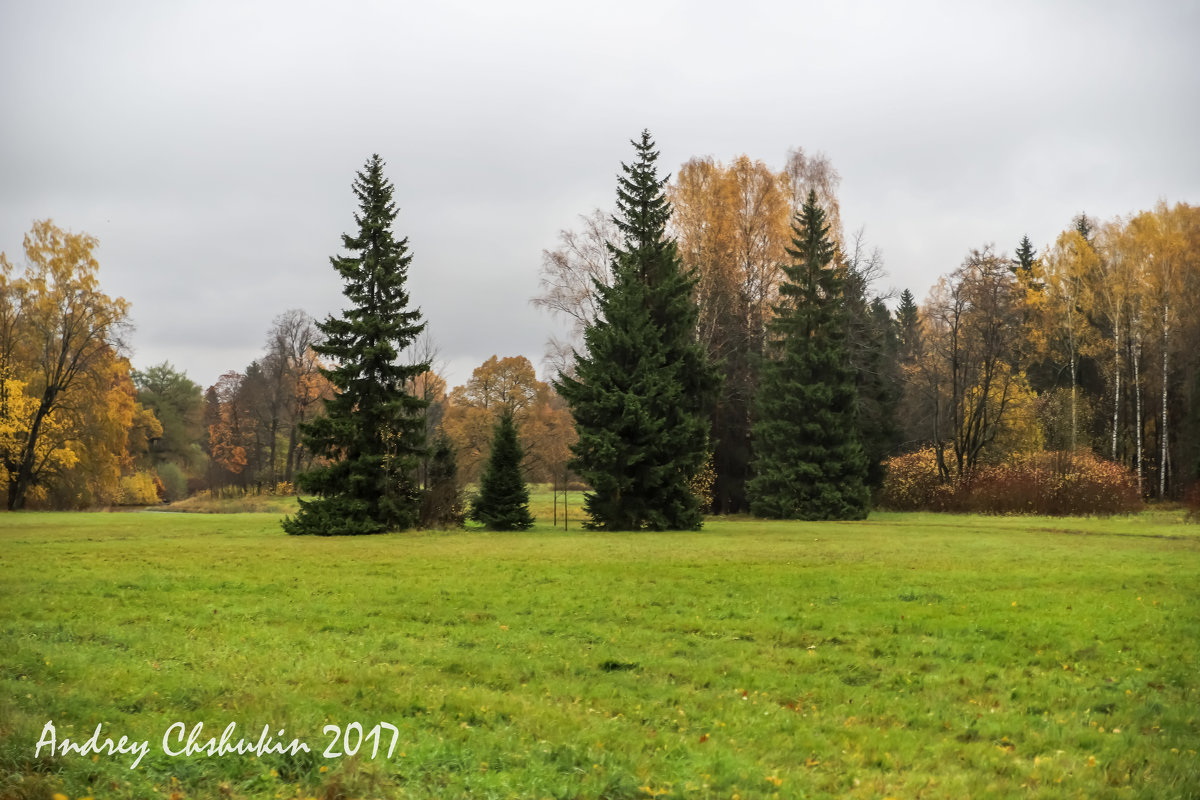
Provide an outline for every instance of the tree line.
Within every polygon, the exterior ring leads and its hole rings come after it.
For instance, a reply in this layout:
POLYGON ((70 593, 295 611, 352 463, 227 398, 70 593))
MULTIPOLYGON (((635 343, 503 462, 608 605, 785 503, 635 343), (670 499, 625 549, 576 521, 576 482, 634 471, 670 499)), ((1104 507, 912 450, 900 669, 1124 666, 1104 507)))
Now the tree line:
MULTIPOLYGON (((907 288, 895 299, 874 290, 883 272, 882 254, 866 244, 862 231, 847 237, 841 229, 837 172, 826 158, 795 149, 780 172, 742 155, 726 165, 709 157, 688 160, 664 189, 672 208, 667 230, 676 243, 683 270, 694 277, 695 335, 721 374, 708 428, 715 482, 711 510, 720 514, 753 510, 747 485, 755 477, 757 396, 774 359, 771 326, 778 320, 792 254, 788 253, 809 192, 824 213, 832 247, 831 270, 840 274, 846 362, 854 372, 857 438, 867 457, 867 485, 875 493, 882 487, 890 458, 931 447, 944 483, 968 481, 977 468, 1043 452, 1092 452, 1129 470, 1146 496, 1178 497, 1200 474, 1200 263, 1200 209, 1181 202, 1102 222, 1080 213, 1040 255, 1026 235, 1010 256, 989 244, 970 251, 960 266, 939 278, 922 303, 907 288)), ((588 348, 582 334, 595 324, 603 292, 592 287, 614 284, 606 249, 618 236, 610 215, 597 210, 581 217, 581 227, 560 232, 560 246, 543 252, 542 289, 533 304, 572 320, 569 338, 549 341, 546 360, 571 375, 571 353, 588 348)))
POLYGON ((691 159, 671 178, 659 178, 653 142, 645 132, 619 179, 617 214, 594 212, 543 255, 542 292, 532 302, 573 320, 572 338, 550 343, 547 359, 557 379, 543 383, 525 356, 491 357, 451 392, 436 370, 436 348, 407 300, 407 240, 382 241, 396 215, 380 159, 371 161, 355 182, 361 217, 377 221, 342 240, 350 255, 333 257, 357 316, 318 321, 295 309, 276 317, 259 358, 204 390, 167 363, 135 371, 126 357, 129 305, 100 291, 94 238, 38 221, 26 237, 23 270, 0 255, 0 460, 9 508, 90 506, 178 499, 203 488, 290 490, 293 483, 334 501, 308 529, 359 531, 462 518, 461 484, 480 481, 502 421, 516 437, 521 475, 538 482, 585 481, 590 514, 598 528, 695 528, 703 513, 751 512, 764 516, 860 516, 885 479, 889 458, 930 447, 942 481, 962 480, 979 467, 1046 451, 1089 450, 1129 469, 1147 496, 1174 497, 1200 474, 1199 211, 1183 202, 1103 222, 1081 214, 1040 254, 1026 236, 1010 256, 988 244, 972 251, 918 302, 908 289, 897 300, 876 293, 883 256, 842 229, 837 172, 826 158, 792 150, 782 171, 742 156, 725 165, 710 158, 691 159), (352 418, 379 402, 378 418, 364 429, 352 418), (343 490, 368 473, 375 484, 356 496, 343 490))

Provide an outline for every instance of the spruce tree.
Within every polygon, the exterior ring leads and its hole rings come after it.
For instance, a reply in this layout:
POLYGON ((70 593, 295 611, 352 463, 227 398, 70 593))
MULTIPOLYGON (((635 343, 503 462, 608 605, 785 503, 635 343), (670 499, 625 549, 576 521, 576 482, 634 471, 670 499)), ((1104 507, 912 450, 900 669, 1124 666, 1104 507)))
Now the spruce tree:
POLYGON ((1072 223, 1074 228, 1090 246, 1092 243, 1092 235, 1094 228, 1092 220, 1087 216, 1086 212, 1082 212, 1072 219, 1072 223))
POLYGON ((754 424, 755 474, 747 486, 752 513, 760 517, 813 520, 866 518, 870 497, 865 483, 867 465, 857 428, 855 377, 846 343, 847 322, 843 269, 837 266, 825 219, 814 192, 810 193, 793 226, 792 264, 786 267, 775 315, 769 326, 768 355, 756 401, 756 419, 754 424))
POLYGON ((426 479, 422 497, 419 525, 423 528, 443 528, 461 527, 465 516, 462 498, 462 490, 459 483, 455 447, 445 432, 439 432, 430 444, 425 471, 426 479))
POLYGON ((591 486, 584 500, 590 528, 612 530, 697 530, 702 524, 700 501, 691 490, 691 480, 707 464, 709 416, 719 379, 694 335, 698 314, 692 295, 694 279, 683 271, 675 243, 665 232, 671 211, 655 166, 658 155, 647 131, 635 142, 636 161, 623 165, 618 185, 618 210, 614 218, 624 242, 609 245, 613 278, 611 286, 597 285, 599 312, 596 322, 585 330, 586 353, 576 355, 575 376, 562 376, 556 387, 571 407, 579 437, 569 466, 591 486))
POLYGON ((1036 251, 1033 246, 1027 235, 1024 235, 1015 252, 1016 258, 1011 271, 1028 282, 1029 277, 1031 276, 1036 256, 1036 251))
POLYGON ((921 349, 921 336, 919 320, 919 309, 910 290, 904 289, 901 294, 896 313, 899 355, 901 363, 909 364, 921 349))
POLYGON ((480 481, 480 492, 473 502, 470 517, 490 529, 500 531, 525 530, 532 526, 534 520, 529 509, 529 492, 520 467, 523 455, 512 413, 507 407, 500 417, 494 429, 489 460, 480 481))
POLYGON ((412 475, 425 446, 423 412, 429 403, 405 391, 410 382, 429 369, 429 364, 400 365, 399 356, 425 329, 418 309, 411 309, 405 285, 411 260, 405 239, 396 240, 392 227, 398 210, 393 202, 393 186, 383 175, 384 161, 374 154, 358 174, 352 188, 359 201, 356 235, 342 235, 342 247, 351 254, 330 258, 341 277, 350 307, 318 324, 325 340, 313 349, 335 365, 321 372, 338 391, 326 404, 326 414, 300 426, 304 445, 324 463, 298 476, 297 485, 318 498, 301 501, 299 514, 283 521, 288 534, 366 534, 411 527, 418 519, 420 496, 412 475))

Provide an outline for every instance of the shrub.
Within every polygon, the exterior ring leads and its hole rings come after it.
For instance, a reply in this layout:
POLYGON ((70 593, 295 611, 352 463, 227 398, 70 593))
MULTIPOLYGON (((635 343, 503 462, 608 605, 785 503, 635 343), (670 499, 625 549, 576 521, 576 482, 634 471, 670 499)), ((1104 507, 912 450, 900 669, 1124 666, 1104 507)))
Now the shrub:
POLYGON ((188 494, 188 480, 182 469, 176 464, 172 462, 167 462, 159 465, 156 469, 157 476, 163 486, 163 499, 169 502, 175 502, 185 498, 188 494))
POLYGON ((1187 517, 1189 521, 1193 521, 1200 522, 1200 481, 1196 481, 1185 491, 1182 500, 1188 512, 1187 517))
POLYGON ((934 450, 929 448, 889 460, 887 477, 880 495, 880 506, 895 510, 955 511, 990 514, 1101 515, 1131 513, 1143 507, 1134 476, 1119 465, 1099 458, 1089 452, 1045 452, 999 465, 979 467, 969 478, 944 482, 939 478, 934 450))
POLYGON ((900 511, 931 510, 944 510, 953 495, 953 487, 942 481, 937 465, 936 453, 933 448, 926 448, 892 458, 886 462, 885 478, 879 494, 878 504, 883 508, 900 511))
POLYGON ((132 475, 121 477, 120 482, 120 496, 118 500, 118 505, 150 505, 160 503, 160 498, 157 490, 155 478, 148 472, 139 472, 132 475))
POLYGON ((1099 458, 1087 451, 1072 453, 1057 451, 1040 453, 1020 461, 981 469, 968 481, 961 483, 956 493, 956 504, 962 511, 997 514, 1080 515, 1105 515, 1131 513, 1143 507, 1134 476, 1119 465, 1099 458))
POLYGON ((711 508, 714 500, 714 490, 716 479, 716 475, 713 455, 710 454, 705 464, 697 474, 693 476, 689 482, 689 487, 692 493, 697 499, 702 509, 707 510, 711 508))

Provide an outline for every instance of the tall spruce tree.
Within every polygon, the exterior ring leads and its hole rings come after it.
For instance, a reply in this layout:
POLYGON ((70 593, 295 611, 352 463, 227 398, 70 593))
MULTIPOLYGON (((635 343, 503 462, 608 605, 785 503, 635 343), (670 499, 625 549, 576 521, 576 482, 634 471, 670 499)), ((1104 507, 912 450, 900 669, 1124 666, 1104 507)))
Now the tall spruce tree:
POLYGON ((904 289, 901 294, 896 314, 899 359, 902 364, 909 364, 921 348, 921 337, 919 315, 919 310, 914 297, 910 290, 904 289))
POLYGON ((747 485, 752 513, 760 517, 809 520, 866 518, 870 501, 866 481, 867 464, 856 424, 857 393, 846 341, 847 327, 843 270, 836 263, 823 211, 811 191, 793 226, 792 264, 786 267, 775 318, 771 321, 767 357, 757 397, 754 437, 756 475, 747 485))
POLYGON ((511 410, 505 409, 494 429, 489 460, 480 482, 480 493, 472 504, 471 518, 483 524, 490 529, 500 531, 525 530, 532 526, 534 520, 529 509, 529 493, 521 468, 523 454, 511 410))
POLYGON ((312 348, 335 365, 321 371, 338 391, 326 404, 326 415, 300 426, 305 447, 327 462, 297 477, 300 489, 318 495, 314 500, 301 500, 299 513, 283 522, 287 533, 324 535, 367 534, 410 527, 417 521, 421 497, 412 475, 425 446, 424 410, 429 403, 406 392, 405 385, 430 368, 428 363, 402 365, 398 357, 425 329, 418 309, 411 309, 405 286, 411 257, 407 250, 407 238, 397 241, 392 229, 397 212, 393 199, 393 186, 383 175, 384 161, 374 154, 358 174, 352 188, 359 201, 357 235, 342 235, 343 248, 351 255, 331 257, 331 263, 342 277, 349 308, 317 324, 325 340, 312 348))
POLYGON ((618 212, 613 218, 625 241, 609 245, 613 277, 611 285, 595 284, 600 312, 595 323, 585 330, 586 353, 576 355, 576 376, 561 376, 556 388, 572 408, 579 436, 570 467, 592 487, 584 499, 589 528, 612 530, 692 530, 702 526, 700 501, 689 482, 707 464, 709 417, 719 378, 695 336, 697 310, 691 294, 695 280, 683 271, 675 243, 665 232, 671 211, 655 166, 658 156, 648 130, 643 132, 640 141, 633 141, 637 158, 631 165, 623 164, 618 186, 618 212))

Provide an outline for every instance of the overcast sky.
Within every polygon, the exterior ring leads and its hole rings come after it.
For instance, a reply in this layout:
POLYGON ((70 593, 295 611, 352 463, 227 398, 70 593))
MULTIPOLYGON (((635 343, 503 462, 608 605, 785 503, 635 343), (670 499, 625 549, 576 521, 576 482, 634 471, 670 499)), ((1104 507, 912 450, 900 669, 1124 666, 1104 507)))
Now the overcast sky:
POLYGON ((1010 253, 1026 232, 1040 251, 1082 210, 1102 220, 1150 207, 1159 199, 1200 203, 1200 3, 1175 0, 1129 3, 1085 2, 563 2, 50 2, 0 6, 0 249, 23 264, 22 237, 36 218, 97 236, 103 290, 132 301, 134 367, 170 361, 203 386, 258 357, 274 317, 294 307, 321 318, 341 308, 340 284, 328 261, 354 226, 351 181, 371 153, 378 151, 396 188, 397 231, 411 240, 410 294, 423 310, 453 386, 490 355, 527 355, 540 370, 546 337, 566 327, 527 302, 537 292, 541 254, 582 212, 612 207, 620 161, 632 159, 629 141, 648 127, 659 145, 664 173, 697 155, 727 161, 742 153, 780 169, 791 146, 826 154, 841 174, 842 220, 884 253, 887 287, 908 288, 921 300, 938 276, 955 268, 970 249, 990 242, 1010 253))

